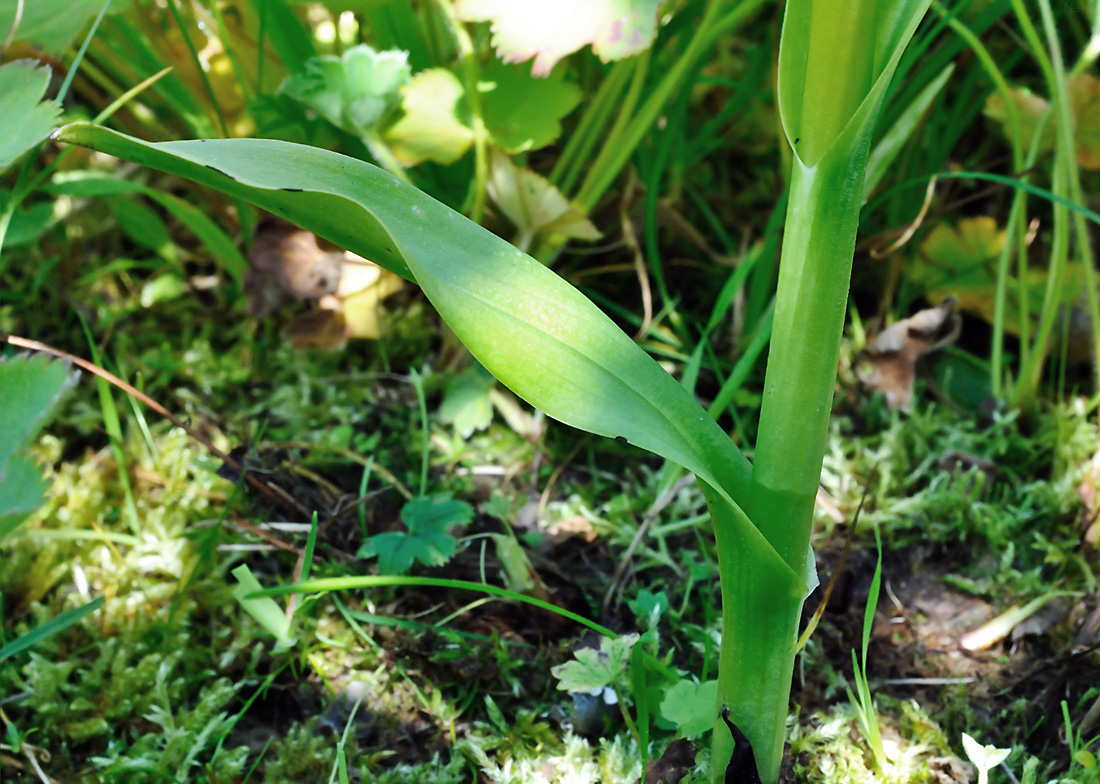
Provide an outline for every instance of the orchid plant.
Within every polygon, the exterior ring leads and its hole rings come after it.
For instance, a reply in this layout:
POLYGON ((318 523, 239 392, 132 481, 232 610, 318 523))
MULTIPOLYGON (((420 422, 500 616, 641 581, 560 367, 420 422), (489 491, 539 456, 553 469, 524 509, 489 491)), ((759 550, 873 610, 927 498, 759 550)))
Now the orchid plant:
POLYGON ((385 170, 326 150, 259 138, 149 143, 87 122, 67 125, 54 134, 57 140, 84 146, 199 182, 290 220, 416 283, 477 360, 520 397, 562 422, 601 436, 621 438, 677 463, 696 474, 712 515, 722 589, 722 638, 712 766, 715 781, 722 779, 734 742, 721 717, 727 714, 751 742, 763 782, 778 780, 799 620, 804 600, 816 583, 809 537, 826 436, 872 131, 898 62, 931 0, 788 0, 779 54, 779 105, 783 129, 793 154, 789 203, 755 462, 751 463, 693 397, 585 296, 537 260, 385 170))

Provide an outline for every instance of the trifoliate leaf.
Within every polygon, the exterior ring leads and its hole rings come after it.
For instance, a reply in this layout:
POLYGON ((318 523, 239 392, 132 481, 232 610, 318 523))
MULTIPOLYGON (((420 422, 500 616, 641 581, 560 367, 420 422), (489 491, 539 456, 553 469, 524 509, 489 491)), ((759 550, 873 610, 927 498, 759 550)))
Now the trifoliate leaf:
POLYGON ((447 562, 455 553, 457 542, 449 532, 453 527, 467 524, 473 516, 473 509, 468 503, 452 499, 451 493, 440 493, 410 500, 402 509, 402 517, 408 532, 389 532, 369 537, 359 549, 358 558, 379 557, 379 569, 385 574, 405 574, 415 562, 428 566, 438 566, 447 562))
POLYGON ((539 149, 553 143, 561 133, 560 121, 578 105, 582 92, 573 84, 565 81, 560 71, 541 79, 532 77, 526 68, 507 64, 495 59, 481 73, 479 88, 481 93, 484 122, 493 140, 501 148, 512 153, 539 149))
POLYGON ((700 735, 713 727, 713 715, 717 701, 718 687, 718 680, 710 680, 700 683, 686 679, 678 682, 668 690, 660 705, 660 715, 678 727, 681 735, 691 737, 700 735))
POLYGON ((458 0, 455 13, 464 21, 487 21, 491 23, 493 45, 505 63, 523 62, 534 57, 532 72, 535 76, 546 76, 560 59, 588 44, 592 44, 593 50, 604 62, 623 58, 642 52, 651 45, 655 36, 661 0, 560 0, 550 3, 533 0, 458 0))
POLYGON ((561 192, 544 178, 532 171, 516 167, 507 156, 494 150, 488 192, 502 212, 516 225, 520 232, 522 246, 538 233, 560 235, 564 237, 588 240, 598 239, 601 235, 580 209, 569 202, 561 192))
POLYGON ((629 634, 614 638, 601 637, 599 649, 583 648, 575 651, 575 660, 551 668, 551 674, 560 681, 556 687, 560 690, 579 692, 592 692, 603 687, 616 684, 624 673, 630 658, 633 647, 639 638, 639 634, 629 634))
POLYGON ((0 134, 0 171, 4 170, 23 154, 47 137, 58 124, 61 114, 61 107, 55 100, 42 101, 50 79, 50 68, 37 66, 34 60, 18 60, 0 66, 0 117, 4 117, 3 130, 0 134))
POLYGON ((407 53, 396 50, 377 52, 369 46, 362 44, 350 48, 340 57, 329 55, 312 58, 306 62, 305 71, 285 79, 280 89, 316 112, 337 127, 359 136, 364 136, 374 132, 387 116, 401 101, 401 88, 411 83, 411 70, 407 62, 407 53))
POLYGON ((475 431, 484 430, 492 422, 493 410, 489 394, 496 383, 495 378, 479 364, 474 364, 469 369, 449 379, 445 387, 444 396, 438 411, 440 419, 453 425, 456 432, 464 438, 469 438, 475 431))
POLYGON ((385 132, 384 137, 399 162, 406 166, 412 166, 428 160, 445 165, 453 163, 465 154, 473 141, 473 131, 459 119, 460 104, 465 96, 465 89, 455 75, 444 68, 432 68, 416 74, 409 85, 404 88, 403 115, 385 132))

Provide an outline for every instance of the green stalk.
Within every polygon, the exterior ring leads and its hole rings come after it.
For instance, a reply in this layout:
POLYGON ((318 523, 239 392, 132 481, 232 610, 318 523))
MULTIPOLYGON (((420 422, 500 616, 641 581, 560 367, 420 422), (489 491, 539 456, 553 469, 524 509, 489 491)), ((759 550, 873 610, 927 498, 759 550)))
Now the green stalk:
POLYGON ((803 569, 809 544, 810 522, 825 449, 861 201, 862 174, 869 154, 869 136, 847 156, 828 156, 812 168, 794 158, 787 222, 782 250, 771 347, 767 369, 748 514, 788 565, 803 569))
MULTIPOLYGON (((779 54, 779 104, 783 127, 794 154, 770 348, 752 478, 745 512, 784 563, 812 586, 812 556, 809 545, 813 509, 827 437, 855 243, 872 131, 897 64, 930 0, 788 0, 779 54)), ((713 504, 722 582, 723 634, 719 673, 719 703, 731 708, 732 719, 751 741, 762 782, 778 780, 799 619, 805 595, 793 595, 722 535, 722 510, 713 504)), ((721 783, 734 743, 719 719, 714 730, 711 780, 721 783)))

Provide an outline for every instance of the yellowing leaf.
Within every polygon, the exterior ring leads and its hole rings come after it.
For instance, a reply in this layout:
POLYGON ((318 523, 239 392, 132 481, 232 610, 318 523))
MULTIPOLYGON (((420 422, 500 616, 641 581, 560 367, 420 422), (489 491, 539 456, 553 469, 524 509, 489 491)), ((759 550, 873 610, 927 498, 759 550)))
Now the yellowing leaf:
POLYGON ((558 234, 564 237, 588 240, 598 239, 601 235, 580 209, 569 202, 561 192, 544 178, 529 170, 516 167, 506 155, 494 150, 488 192, 496 204, 520 231, 520 246, 525 248, 537 233, 558 234))
MULTIPOLYGON (((1074 122, 1075 152, 1079 164, 1084 168, 1092 170, 1100 169, 1100 80, 1088 73, 1083 73, 1067 79, 1067 91, 1074 122)), ((1046 99, 1035 95, 1022 86, 1010 89, 1013 104, 1016 109, 1021 135, 1021 143, 1026 151, 1031 145, 1038 119, 1048 111, 1049 103, 1046 99)), ((999 123, 1006 138, 1011 138, 1011 129, 1004 101, 998 92, 987 97, 984 113, 991 119, 999 123)), ((1039 145, 1040 153, 1055 149, 1056 129, 1054 118, 1050 118, 1044 125, 1039 145)))
MULTIPOLYGON (((1036 95, 1026 88, 1017 87, 1009 89, 1012 104, 1015 108, 1021 136, 1019 141, 1025 151, 1029 149, 1036 130, 1037 121, 1048 109, 1049 103, 1045 98, 1036 95)), ((1008 118, 1008 111, 1004 100, 999 92, 994 92, 986 100, 984 111, 985 115, 1002 126, 1002 131, 1007 139, 1012 140, 1012 131, 1008 118)), ((1049 119, 1044 126, 1040 143, 1039 151, 1047 151, 1053 149, 1055 141, 1055 126, 1049 119)))
POLYGON ((458 119, 456 110, 465 93, 463 86, 451 72, 441 67, 418 72, 404 89, 403 114, 383 135, 401 165, 412 166, 427 160, 446 165, 454 163, 469 149, 473 138, 473 131, 458 119))
POLYGON ((1070 78, 1066 84, 1075 121, 1076 158, 1083 168, 1093 170, 1100 169, 1100 80, 1088 73, 1083 73, 1070 78))
POLYGON ((536 76, 546 76, 560 59, 588 44, 592 44, 593 51, 605 62, 637 54, 650 46, 655 36, 661 0, 559 0, 552 2, 537 0, 460 0, 456 4, 456 13, 463 21, 487 21, 491 23, 494 47, 505 62, 522 62, 534 58, 532 73, 536 76))
MULTIPOLYGON (((931 303, 938 304, 951 295, 957 298, 959 309, 992 322, 995 302, 996 265, 1005 241, 1005 231, 997 227, 993 218, 982 216, 962 220, 954 227, 944 224, 937 226, 922 243, 917 261, 906 270, 910 280, 917 284, 931 303)), ((1021 295, 1026 291, 1028 312, 1033 319, 1040 313, 1048 277, 1047 270, 1031 268, 1024 288, 1014 276, 1008 280, 1005 329, 1014 334, 1020 334, 1021 295)), ((1068 265, 1059 299, 1064 304, 1072 303, 1081 291, 1084 270, 1079 263, 1068 265)))
POLYGON ((369 261, 347 254, 351 258, 359 259, 345 261, 342 278, 338 294, 342 299, 342 310, 346 325, 347 337, 377 339, 381 337, 382 331, 380 320, 383 311, 381 304, 385 298, 402 289, 403 283, 399 276, 369 261))

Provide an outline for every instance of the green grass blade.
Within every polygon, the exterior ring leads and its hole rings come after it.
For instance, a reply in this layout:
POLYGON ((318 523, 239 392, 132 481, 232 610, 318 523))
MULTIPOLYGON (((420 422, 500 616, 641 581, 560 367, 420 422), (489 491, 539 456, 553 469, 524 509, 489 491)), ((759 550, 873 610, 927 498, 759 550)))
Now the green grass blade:
POLYGON ((32 647, 42 640, 75 624, 88 615, 92 613, 104 604, 106 597, 99 597, 80 607, 67 611, 7 644, 0 648, 0 661, 10 658, 23 651, 32 647))

